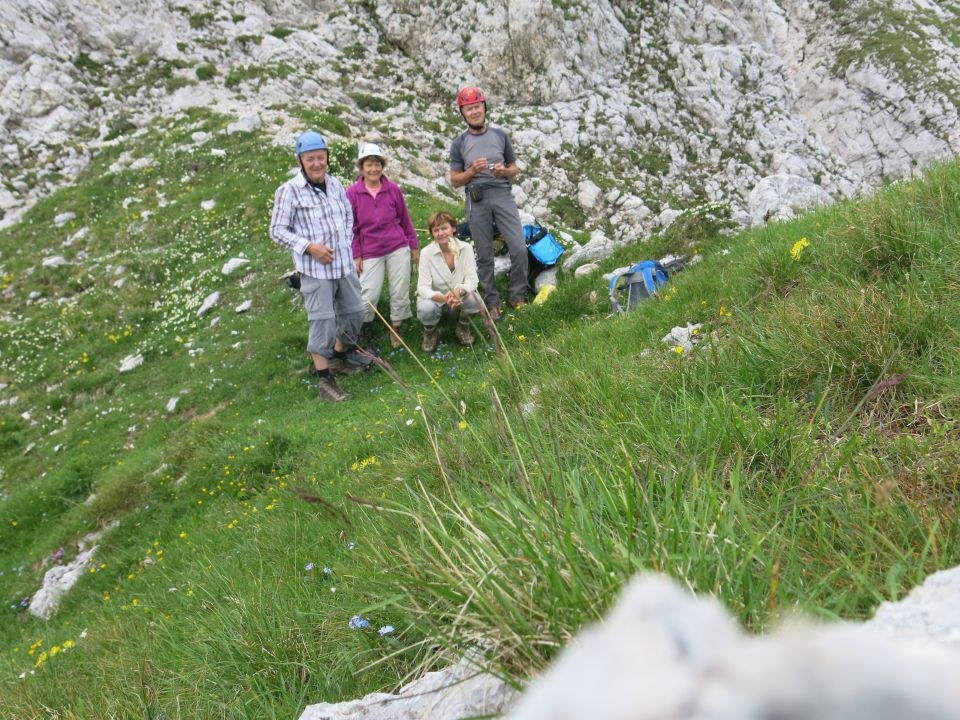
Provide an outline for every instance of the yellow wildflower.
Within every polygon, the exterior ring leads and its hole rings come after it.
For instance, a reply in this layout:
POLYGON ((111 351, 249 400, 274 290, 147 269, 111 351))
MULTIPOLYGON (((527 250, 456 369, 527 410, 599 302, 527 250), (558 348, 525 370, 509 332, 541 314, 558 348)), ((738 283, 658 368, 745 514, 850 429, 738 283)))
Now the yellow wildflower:
POLYGON ((802 237, 791 247, 790 254, 794 261, 799 261, 799 260, 804 249, 809 246, 809 241, 806 237, 802 237))

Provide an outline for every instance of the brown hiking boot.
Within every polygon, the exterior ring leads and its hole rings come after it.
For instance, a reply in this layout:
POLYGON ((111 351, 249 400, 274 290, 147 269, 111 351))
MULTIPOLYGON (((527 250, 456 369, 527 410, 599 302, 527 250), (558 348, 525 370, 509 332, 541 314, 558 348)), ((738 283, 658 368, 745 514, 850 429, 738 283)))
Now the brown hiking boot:
POLYGON ((400 325, 393 325, 390 334, 390 338, 391 348, 395 349, 399 348, 403 346, 402 337, 400 332, 402 328, 400 325))
POLYGON ((333 376, 326 378, 320 378, 318 381, 318 398, 326 402, 336 403, 344 401, 348 399, 349 395, 338 386, 333 376))
POLYGON ((435 326, 431 328, 424 327, 422 342, 422 350, 427 353, 431 353, 435 351, 438 345, 439 333, 438 328, 435 326))
POLYGON ((328 360, 328 368, 333 376, 348 375, 360 372, 363 368, 357 366, 347 362, 345 358, 332 358, 328 360))
POLYGON ((474 338, 468 320, 462 319, 457 322, 455 329, 455 337, 462 346, 471 347, 474 343, 474 338))

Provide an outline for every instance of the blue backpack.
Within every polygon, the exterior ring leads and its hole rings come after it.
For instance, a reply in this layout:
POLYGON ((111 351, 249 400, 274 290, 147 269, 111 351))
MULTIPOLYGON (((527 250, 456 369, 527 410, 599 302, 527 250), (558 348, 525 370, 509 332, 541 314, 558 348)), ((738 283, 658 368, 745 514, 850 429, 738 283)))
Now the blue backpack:
POLYGON ((609 288, 609 295, 615 313, 621 313, 634 308, 637 303, 657 294, 657 289, 668 281, 668 273, 665 267, 658 262, 650 260, 645 260, 634 265, 622 272, 614 274, 610 281, 609 288))
POLYGON ((523 228, 524 237, 530 256, 540 265, 540 269, 554 266, 562 255, 565 249, 548 230, 539 225, 525 224, 523 228))

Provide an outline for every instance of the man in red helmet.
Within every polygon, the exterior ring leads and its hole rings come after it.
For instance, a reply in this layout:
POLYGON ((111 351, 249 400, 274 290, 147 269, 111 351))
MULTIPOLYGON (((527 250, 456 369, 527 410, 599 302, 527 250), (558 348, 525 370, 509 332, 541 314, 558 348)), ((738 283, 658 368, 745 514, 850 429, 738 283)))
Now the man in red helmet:
POLYGON ((457 103, 468 129, 454 140, 450 152, 450 179, 453 187, 465 187, 467 220, 475 246, 479 280, 487 308, 494 320, 500 317, 500 296, 495 284, 493 242, 495 224, 507 244, 511 260, 509 283, 509 302, 515 309, 525 304, 528 279, 527 251, 518 210, 512 195, 510 182, 519 172, 513 147, 506 132, 501 128, 488 125, 486 115, 486 101, 483 93, 478 87, 466 87, 458 94, 457 103))

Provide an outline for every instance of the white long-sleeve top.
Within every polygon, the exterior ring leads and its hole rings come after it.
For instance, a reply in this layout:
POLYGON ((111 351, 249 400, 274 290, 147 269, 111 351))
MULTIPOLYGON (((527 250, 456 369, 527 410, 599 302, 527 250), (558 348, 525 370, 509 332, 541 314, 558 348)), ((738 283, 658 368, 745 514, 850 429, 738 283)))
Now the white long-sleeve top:
POLYGON ((476 291, 479 283, 473 247, 452 237, 448 242, 455 255, 455 266, 452 271, 447 265, 440 247, 436 242, 432 242, 421 250, 418 267, 417 298, 422 299, 432 299, 435 293, 446 293, 452 289, 461 288, 468 292, 476 291))

